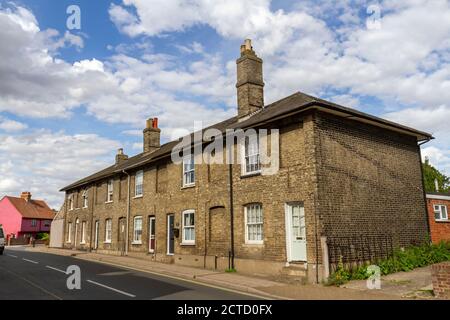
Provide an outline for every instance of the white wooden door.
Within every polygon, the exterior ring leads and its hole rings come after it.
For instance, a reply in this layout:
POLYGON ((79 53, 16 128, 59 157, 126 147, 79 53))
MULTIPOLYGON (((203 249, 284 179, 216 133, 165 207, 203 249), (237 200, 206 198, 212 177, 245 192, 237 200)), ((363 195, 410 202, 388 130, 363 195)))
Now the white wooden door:
POLYGON ((304 206, 300 203, 293 203, 291 204, 286 204, 286 238, 288 258, 288 262, 293 261, 307 261, 306 252, 306 228, 304 206))

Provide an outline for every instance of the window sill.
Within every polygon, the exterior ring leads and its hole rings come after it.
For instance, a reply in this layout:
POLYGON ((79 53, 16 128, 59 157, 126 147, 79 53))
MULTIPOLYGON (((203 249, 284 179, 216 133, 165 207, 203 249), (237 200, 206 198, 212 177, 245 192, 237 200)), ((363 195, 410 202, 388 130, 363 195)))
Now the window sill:
POLYGON ((130 243, 133 245, 142 245, 142 241, 134 241, 130 243))
POLYGON ((111 241, 105 241, 102 243, 107 244, 111 244, 111 241))
POLYGON ((440 223, 450 223, 450 220, 448 219, 438 219, 440 220, 435 219, 435 222, 440 223))
POLYGON ((138 196, 134 196, 133 199, 136 199, 143 198, 143 195, 136 195, 138 196))
POLYGON ((87 243, 85 242, 80 242, 80 245, 85 245, 87 243))
POLYGON ((109 204, 113 203, 113 201, 106 201, 105 204, 109 204))
POLYGON ((194 246, 196 245, 195 242, 184 242, 180 243, 180 246, 194 246))
POLYGON ((88 206, 86 206, 81 209, 88 209, 88 206))
POLYGON ((241 174, 240 178, 242 179, 244 178, 248 178, 256 176, 260 176, 261 175, 261 171, 256 171, 258 172, 245 173, 241 174))
POLYGON ((184 185, 181 187, 181 190, 186 189, 194 188, 195 187, 195 183, 192 184, 184 185))
POLYGON ((245 245, 252 246, 263 246, 264 244, 264 242, 262 241, 252 241, 248 242, 245 242, 245 245))

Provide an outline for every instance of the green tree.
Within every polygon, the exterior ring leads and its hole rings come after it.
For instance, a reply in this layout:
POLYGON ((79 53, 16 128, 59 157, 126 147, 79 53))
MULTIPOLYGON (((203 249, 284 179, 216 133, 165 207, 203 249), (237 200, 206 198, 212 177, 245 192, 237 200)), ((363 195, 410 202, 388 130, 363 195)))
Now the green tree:
POLYGON ((425 188, 426 192, 450 192, 450 178, 442 173, 430 164, 428 157, 423 164, 423 172, 424 176, 425 188), (436 190, 435 179, 438 183, 439 190, 436 190))

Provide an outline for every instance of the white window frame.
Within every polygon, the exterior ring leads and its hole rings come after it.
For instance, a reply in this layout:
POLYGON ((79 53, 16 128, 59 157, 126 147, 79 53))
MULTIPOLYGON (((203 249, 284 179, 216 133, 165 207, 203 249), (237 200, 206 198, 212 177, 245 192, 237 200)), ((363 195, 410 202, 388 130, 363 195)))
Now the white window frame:
POLYGON ((244 208, 245 230, 245 243, 248 244, 253 244, 260 245, 264 243, 264 216, 263 207, 261 203, 253 203, 246 205, 244 208), (259 207, 260 209, 261 217, 261 221, 259 222, 253 222, 249 223, 249 219, 248 221, 249 215, 249 209, 254 207, 259 207), (254 239, 249 239, 249 227, 252 226, 258 226, 256 225, 261 225, 261 239, 256 240, 254 239))
POLYGON ((105 220, 105 239, 104 243, 111 243, 112 239, 112 219, 109 218, 105 220))
POLYGON ((114 185, 114 181, 113 179, 109 179, 107 183, 107 196, 106 203, 110 203, 113 202, 114 185))
POLYGON ((150 216, 149 219, 149 251, 150 253, 154 253, 156 245, 156 217, 154 216, 150 216), (154 245, 152 249, 151 241, 154 240, 154 245), (154 226, 152 229, 152 222, 154 222, 154 226), (152 232, 154 233, 152 236, 152 232))
POLYGON ((86 244, 86 221, 82 221, 81 226, 81 235, 80 244, 86 244))
POLYGON ((32 227, 36 227, 37 225, 37 220, 36 219, 32 219, 31 221, 31 225, 32 227))
POLYGON ((182 212, 182 245, 195 245, 196 232, 195 231, 195 210, 186 210, 182 212), (185 225, 185 216, 188 215, 193 215, 193 219, 194 223, 193 224, 185 225), (186 229, 190 229, 193 230, 193 239, 186 239, 186 229))
POLYGON ((65 242, 70 243, 71 243, 72 239, 71 240, 72 236, 71 238, 72 232, 72 223, 70 222, 68 222, 67 227, 67 241, 65 242))
POLYGON ((143 188, 144 182, 144 171, 142 170, 138 171, 137 170, 135 177, 135 198, 143 197, 143 192, 144 192, 143 188))
POLYGON ((258 134, 254 134, 256 135, 245 135, 242 143, 241 144, 241 172, 243 176, 257 174, 261 173, 261 168, 259 144, 259 138, 258 134), (256 136, 256 148, 257 152, 256 153, 252 152, 251 155, 248 150, 248 146, 249 146, 251 141, 253 142, 254 140, 253 136, 256 136), (250 161, 250 159, 256 157, 257 161, 258 162, 250 164, 248 165, 253 165, 257 168, 256 169, 251 171, 247 166, 247 160, 250 161), (248 145, 247 143, 248 140, 248 145))
POLYGON ((82 194, 83 208, 88 208, 88 190, 84 190, 82 194))
POLYGON ((448 221, 448 209, 446 205, 440 204, 435 204, 437 205, 433 205, 435 222, 436 221, 448 221), (436 218, 436 214, 440 215, 439 216, 439 218, 436 218))
POLYGON ((195 159, 194 154, 190 154, 190 155, 183 158, 182 166, 183 174, 183 178, 182 176, 183 182, 183 187, 187 187, 194 186, 195 184, 195 159), (191 173, 193 176, 192 181, 188 181, 187 176, 190 180, 191 173), (186 169, 186 165, 190 165, 191 166, 187 171, 186 169))
POLYGON ((132 244, 142 244, 142 240, 143 224, 143 217, 141 216, 136 216, 134 217, 133 230, 133 239, 132 244), (140 219, 140 229, 137 229, 137 221, 139 221, 140 219), (138 231, 140 231, 140 234, 138 234, 138 231))
POLYGON ((69 197, 69 211, 70 211, 74 210, 74 197, 72 193, 69 197))

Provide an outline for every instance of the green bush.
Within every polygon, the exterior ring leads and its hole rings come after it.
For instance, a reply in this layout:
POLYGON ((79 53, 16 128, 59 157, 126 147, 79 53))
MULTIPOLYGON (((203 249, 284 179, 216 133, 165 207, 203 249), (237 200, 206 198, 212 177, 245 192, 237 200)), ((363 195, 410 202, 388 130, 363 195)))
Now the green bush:
MULTIPOLYGON (((416 268, 425 266, 445 261, 450 261, 450 242, 442 242, 438 244, 424 244, 420 246, 413 246, 403 249, 399 249, 395 250, 393 256, 389 258, 380 260, 374 263, 375 264, 380 267, 381 274, 384 275, 402 271, 410 271, 416 268)), ((342 260, 340 260, 336 270, 329 278, 328 284, 333 285, 341 285, 350 280, 363 280, 369 278, 370 274, 367 271, 368 265, 364 265, 352 270, 346 270, 343 265, 342 260)))
POLYGON ((351 276, 349 272, 344 268, 342 261, 342 259, 340 259, 340 260, 337 267, 335 272, 329 276, 328 280, 327 285, 333 285, 338 286, 343 284, 350 280, 351 276))
POLYGON ((47 233, 39 233, 36 235, 36 239, 39 240, 48 240, 49 238, 49 234, 47 233))

